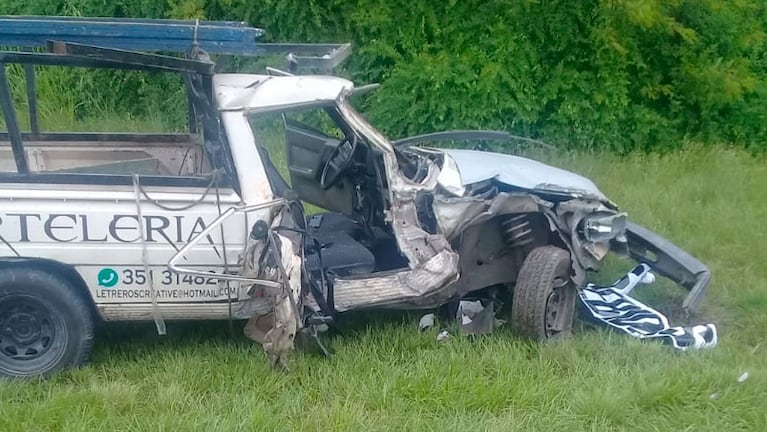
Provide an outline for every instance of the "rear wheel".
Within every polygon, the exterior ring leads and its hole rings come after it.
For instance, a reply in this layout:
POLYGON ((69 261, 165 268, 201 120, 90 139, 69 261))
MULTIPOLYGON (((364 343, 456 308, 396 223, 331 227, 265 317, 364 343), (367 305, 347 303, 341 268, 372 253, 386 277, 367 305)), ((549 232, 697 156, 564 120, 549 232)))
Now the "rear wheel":
POLYGON ((34 376, 47 376, 58 370, 80 365, 88 359, 93 341, 93 317, 87 303, 75 290, 71 283, 62 277, 37 269, 17 268, 0 271, 0 377, 19 378, 34 376))
POLYGON ((512 326, 521 336, 540 341, 568 335, 572 328, 576 294, 575 288, 570 278, 571 262, 569 253, 561 248, 550 246, 544 246, 533 249, 526 258, 519 272, 513 294, 512 311, 512 326))

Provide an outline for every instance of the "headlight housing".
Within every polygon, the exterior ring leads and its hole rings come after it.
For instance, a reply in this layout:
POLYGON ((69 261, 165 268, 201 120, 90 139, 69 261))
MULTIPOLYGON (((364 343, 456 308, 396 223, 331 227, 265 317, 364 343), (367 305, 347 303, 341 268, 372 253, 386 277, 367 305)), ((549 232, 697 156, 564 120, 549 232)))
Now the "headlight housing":
POLYGON ((626 213, 621 213, 617 214, 604 212, 598 212, 584 218, 581 225, 581 231, 583 236, 586 241, 595 243, 606 242, 624 234, 626 229, 626 213))

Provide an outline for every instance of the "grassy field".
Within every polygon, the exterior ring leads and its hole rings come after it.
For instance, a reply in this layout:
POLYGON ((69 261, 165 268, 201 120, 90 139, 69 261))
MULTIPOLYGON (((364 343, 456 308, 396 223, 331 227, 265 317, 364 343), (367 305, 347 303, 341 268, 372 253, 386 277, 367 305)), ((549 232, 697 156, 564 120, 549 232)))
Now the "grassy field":
MULTIPOLYGON (((335 355, 324 359, 308 349, 295 352, 289 373, 269 370, 263 352, 243 337, 238 323, 231 334, 227 323, 169 323, 169 336, 157 337, 152 324, 108 325, 99 330, 91 365, 44 382, 0 383, 0 431, 78 430, 392 430, 513 430, 767 431, 767 160, 722 147, 680 152, 666 156, 640 155, 624 158, 601 154, 558 156, 557 163, 590 177, 633 218, 661 233, 706 262, 713 270, 713 281, 701 312, 690 321, 718 323, 721 343, 712 350, 681 353, 654 342, 640 342, 618 334, 581 325, 570 340, 541 345, 517 339, 507 327, 490 336, 473 340, 455 337, 442 344, 435 341, 436 331, 417 332, 418 314, 381 313, 344 316, 341 334, 322 336, 335 355), (740 384, 737 379, 745 371, 750 377, 740 384)), ((655 292, 653 304, 671 310, 680 293, 664 296, 655 292)), ((607 280, 628 264, 614 261, 612 271, 597 278, 607 280)))

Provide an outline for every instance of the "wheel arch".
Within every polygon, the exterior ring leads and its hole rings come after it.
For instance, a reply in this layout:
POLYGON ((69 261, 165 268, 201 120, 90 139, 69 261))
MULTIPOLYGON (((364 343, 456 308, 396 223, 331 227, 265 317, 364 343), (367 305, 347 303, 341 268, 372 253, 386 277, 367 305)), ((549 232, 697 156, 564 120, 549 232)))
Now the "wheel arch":
POLYGON ((0 259, 0 270, 23 267, 40 270, 54 274, 65 279, 70 282, 76 293, 79 296, 88 304, 93 316, 101 318, 90 291, 85 281, 75 267, 69 264, 47 258, 33 257, 4 257, 0 259))

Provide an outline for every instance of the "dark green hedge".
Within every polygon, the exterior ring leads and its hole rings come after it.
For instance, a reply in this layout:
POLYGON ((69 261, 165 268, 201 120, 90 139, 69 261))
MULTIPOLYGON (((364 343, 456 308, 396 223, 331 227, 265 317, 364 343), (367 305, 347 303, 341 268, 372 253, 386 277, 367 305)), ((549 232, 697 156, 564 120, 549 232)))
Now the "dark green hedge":
POLYGON ((545 139, 569 147, 608 149, 623 152, 637 149, 654 150, 672 148, 686 141, 735 143, 755 149, 767 149, 767 51, 765 47, 766 3, 759 0, 366 0, 137 0, 2 0, 0 13, 28 13, 57 15, 171 17, 243 20, 266 29, 271 41, 319 42, 352 40, 356 52, 343 72, 359 83, 382 82, 384 86, 367 101, 366 111, 381 129, 393 136, 450 128, 498 128, 545 139))

